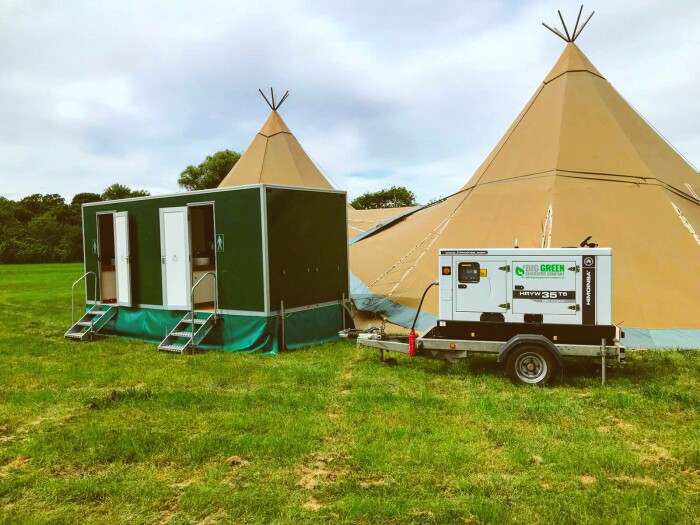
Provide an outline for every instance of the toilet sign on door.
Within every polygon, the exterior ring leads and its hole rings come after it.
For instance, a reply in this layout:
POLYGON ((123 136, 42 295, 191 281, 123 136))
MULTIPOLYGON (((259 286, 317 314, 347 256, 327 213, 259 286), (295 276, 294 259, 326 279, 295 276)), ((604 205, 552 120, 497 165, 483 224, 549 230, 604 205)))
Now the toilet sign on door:
POLYGON ((219 252, 224 252, 224 235, 222 234, 217 234, 216 237, 216 251, 219 252))

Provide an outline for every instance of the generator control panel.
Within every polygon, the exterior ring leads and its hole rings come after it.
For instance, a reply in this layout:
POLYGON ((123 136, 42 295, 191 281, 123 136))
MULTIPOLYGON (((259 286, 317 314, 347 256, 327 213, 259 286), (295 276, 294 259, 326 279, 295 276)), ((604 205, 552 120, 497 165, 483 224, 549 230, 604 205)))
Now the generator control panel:
POLYGON ((441 249, 439 255, 440 281, 440 305, 439 318, 445 320, 481 321, 498 319, 509 322, 543 322, 573 324, 612 324, 612 252, 610 248, 500 249, 441 249))
POLYGON ((471 261, 473 262, 460 262, 458 265, 458 279, 460 283, 478 283, 480 280, 480 263, 471 261))

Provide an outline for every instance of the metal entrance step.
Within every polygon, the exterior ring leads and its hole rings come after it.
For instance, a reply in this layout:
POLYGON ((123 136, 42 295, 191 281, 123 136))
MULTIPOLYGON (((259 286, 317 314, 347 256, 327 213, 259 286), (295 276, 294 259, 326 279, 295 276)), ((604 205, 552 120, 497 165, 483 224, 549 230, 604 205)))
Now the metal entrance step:
POLYGON ((158 351, 163 351, 179 353, 186 353, 194 350, 200 344, 215 325, 218 320, 218 316, 212 312, 195 312, 194 320, 191 313, 187 313, 176 325, 158 346, 158 351))
POLYGON ((211 271, 204 274, 192 287, 190 291, 191 311, 186 314, 176 325, 158 346, 159 351, 164 351, 180 353, 187 353, 195 350, 197 346, 201 343, 217 322, 219 318, 218 313, 218 285, 216 273, 211 271), (195 303, 194 296, 196 287, 205 281, 206 276, 214 279, 214 312, 202 311, 195 311, 195 303))
MULTIPOLYGON (((194 324, 198 325, 206 323, 207 319, 199 318, 195 317, 194 322, 194 324)), ((182 319, 182 322, 192 323, 191 322, 192 319, 191 316, 187 316, 182 319)))
POLYGON ((97 304, 95 305, 67 330, 64 335, 65 338, 78 340, 82 341, 87 340, 92 340, 95 334, 99 332, 110 320, 114 318, 117 313, 117 306, 97 304))
POLYGON ((191 332, 189 331, 183 331, 181 332, 171 332, 171 336, 172 335, 176 337, 189 338, 191 334, 191 332))
POLYGON ((161 351, 165 351, 178 353, 182 353, 187 349, 187 345, 179 345, 175 344, 163 345, 162 342, 160 346, 159 344, 159 350, 161 351))

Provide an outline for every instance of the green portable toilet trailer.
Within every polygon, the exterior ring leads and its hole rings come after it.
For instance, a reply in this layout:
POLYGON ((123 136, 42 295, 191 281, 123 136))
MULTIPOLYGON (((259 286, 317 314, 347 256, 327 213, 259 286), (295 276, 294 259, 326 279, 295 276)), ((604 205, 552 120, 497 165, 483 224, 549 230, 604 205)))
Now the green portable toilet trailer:
POLYGON ((87 314, 65 334, 80 340, 94 332, 158 341, 162 350, 185 351, 195 346, 216 347, 231 351, 275 352, 283 345, 293 348, 336 338, 343 325, 349 278, 347 238, 346 196, 344 192, 260 184, 163 196, 145 197, 85 204, 82 209, 87 314), (191 318, 193 295, 195 318, 191 318), (93 274, 98 278, 94 288, 93 274))

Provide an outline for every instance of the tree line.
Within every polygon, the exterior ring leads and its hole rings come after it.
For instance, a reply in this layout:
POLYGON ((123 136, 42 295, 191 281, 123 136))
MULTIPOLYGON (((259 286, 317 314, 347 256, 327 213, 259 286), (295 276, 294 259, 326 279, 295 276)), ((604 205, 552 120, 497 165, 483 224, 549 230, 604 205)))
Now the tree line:
POLYGON ((85 203, 150 195, 146 190, 132 190, 126 186, 116 183, 107 188, 100 194, 87 192, 76 194, 69 204, 60 194, 34 194, 15 201, 0 196, 0 263, 32 263, 77 262, 82 261, 82 232, 81 205, 85 203))
MULTIPOLYGON (((147 190, 133 190, 123 184, 115 183, 108 187, 101 193, 84 192, 76 194, 69 203, 60 194, 33 194, 16 201, 0 196, 0 263, 35 263, 78 262, 83 260, 81 205, 87 203, 151 195, 147 190)), ((242 154, 229 150, 224 150, 209 156, 197 166, 189 166, 182 171, 177 182, 180 186, 190 191, 217 187, 239 159, 242 154)))
MULTIPOLYGON (((69 203, 60 194, 34 194, 15 201, 0 196, 0 263, 33 263, 78 262, 83 260, 81 205, 87 203, 151 195, 147 190, 134 190, 116 182, 104 190, 101 194, 88 192, 76 194, 69 203)), ((241 153, 229 150, 223 150, 209 156, 200 164, 187 166, 179 175, 178 185, 189 191, 208 189, 217 187, 241 157, 241 153)), ((351 205, 357 209, 400 207, 417 205, 414 193, 403 187, 392 187, 375 192, 368 192, 352 201, 351 205)))

